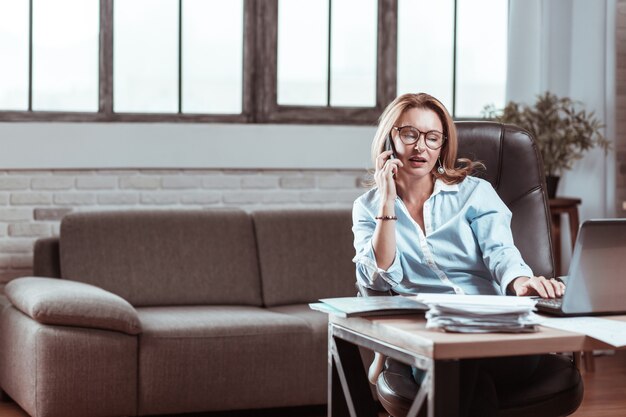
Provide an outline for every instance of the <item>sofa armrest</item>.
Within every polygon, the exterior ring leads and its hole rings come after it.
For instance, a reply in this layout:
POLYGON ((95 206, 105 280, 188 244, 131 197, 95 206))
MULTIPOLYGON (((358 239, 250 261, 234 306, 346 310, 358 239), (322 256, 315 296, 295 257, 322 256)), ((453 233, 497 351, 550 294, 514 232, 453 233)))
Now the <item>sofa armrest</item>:
POLYGON ((24 277, 12 280, 5 286, 5 294, 13 306, 39 323, 46 324, 104 329, 135 335, 141 333, 141 325, 137 312, 132 305, 122 298, 101 288, 84 283, 54 278, 30 277, 24 277))
POLYGON ((41 238, 36 241, 34 247, 33 272, 33 276, 46 277, 52 277, 56 278, 61 277, 60 268, 60 260, 59 237, 48 237, 46 238, 41 238))

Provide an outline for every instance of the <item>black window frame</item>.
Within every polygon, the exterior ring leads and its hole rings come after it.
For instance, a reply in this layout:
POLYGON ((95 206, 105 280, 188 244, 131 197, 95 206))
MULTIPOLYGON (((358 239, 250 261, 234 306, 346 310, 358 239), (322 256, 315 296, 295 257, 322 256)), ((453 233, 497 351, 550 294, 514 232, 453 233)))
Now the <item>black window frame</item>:
MULTIPOLYGON (((234 123, 277 123, 367 125, 374 124, 386 105, 395 98, 397 86, 397 40, 398 0, 378 0, 376 92, 376 104, 372 107, 362 107, 279 105, 277 101, 277 50, 278 0, 244 0, 243 17, 243 48, 242 111, 238 114, 194 114, 181 112, 181 66, 182 58, 179 51, 179 113, 119 113, 113 111, 113 16, 114 0, 100 0, 99 67, 99 97, 98 112, 32 111, 32 0, 30 0, 29 45, 29 111, 0 111, 0 122, 149 122, 234 123)), ((454 116, 456 89, 456 20, 457 0, 454 0, 454 20, 453 95, 451 110, 454 116)), ((179 43, 181 31, 179 27, 179 43)))

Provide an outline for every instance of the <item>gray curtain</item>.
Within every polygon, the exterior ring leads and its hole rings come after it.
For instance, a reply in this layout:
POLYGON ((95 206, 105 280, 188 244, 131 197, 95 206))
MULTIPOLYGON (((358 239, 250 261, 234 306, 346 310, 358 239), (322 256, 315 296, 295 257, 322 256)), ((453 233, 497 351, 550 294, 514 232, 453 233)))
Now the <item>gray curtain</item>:
MULTIPOLYGON (((593 110, 604 123, 607 137, 614 138, 615 123, 615 21, 617 8, 616 0, 510 0, 507 86, 506 99, 528 103, 534 102, 536 95, 547 90, 561 96, 568 96, 583 103, 588 111, 593 110)), ((578 197, 584 200, 580 209, 581 221, 590 218, 615 217, 615 197, 615 156, 613 152, 605 156, 602 150, 593 150, 575 164, 574 168, 563 175, 559 188, 559 195, 578 197)), ((564 261, 568 263, 569 247, 563 246, 564 261)), ((564 242, 569 241, 569 236, 564 236, 564 242)))

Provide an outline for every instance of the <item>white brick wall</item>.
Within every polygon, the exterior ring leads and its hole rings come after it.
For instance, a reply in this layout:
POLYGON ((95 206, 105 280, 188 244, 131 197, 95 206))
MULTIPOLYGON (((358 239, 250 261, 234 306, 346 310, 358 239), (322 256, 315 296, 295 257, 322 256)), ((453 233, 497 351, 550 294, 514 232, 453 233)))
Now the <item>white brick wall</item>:
POLYGON ((362 184, 367 175, 365 171, 344 170, 340 171, 284 170, 261 171, 257 170, 124 170, 0 171, 0 284, 16 277, 30 275, 32 271, 33 244, 37 238, 58 235, 61 218, 69 212, 87 210, 189 208, 238 207, 248 211, 259 209, 350 207, 357 196, 366 191, 362 184))
POLYGON ((117 187, 117 178, 110 176, 95 175, 93 176, 80 176, 76 178, 76 189, 85 190, 91 190, 114 189, 117 187))
POLYGON ((34 190, 66 190, 71 189, 74 183, 74 178, 65 176, 43 176, 41 177, 36 177, 32 178, 31 183, 31 188, 34 190))

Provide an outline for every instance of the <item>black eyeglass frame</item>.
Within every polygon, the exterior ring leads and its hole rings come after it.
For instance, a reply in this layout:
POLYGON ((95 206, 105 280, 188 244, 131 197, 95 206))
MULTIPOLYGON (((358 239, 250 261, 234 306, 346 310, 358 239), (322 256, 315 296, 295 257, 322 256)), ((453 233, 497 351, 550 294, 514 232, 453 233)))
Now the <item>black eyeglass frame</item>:
POLYGON ((435 130, 430 130, 426 132, 423 132, 418 129, 414 127, 409 125, 403 126, 393 126, 392 129, 398 130, 398 134, 402 143, 408 146, 418 143, 421 137, 424 136, 424 143, 428 148, 432 150, 436 150, 441 149, 447 140, 447 136, 442 132, 435 130), (429 145, 427 139, 426 141, 426 137, 430 132, 435 132, 442 135, 442 140, 441 145, 435 148, 429 145), (403 140, 400 131, 405 128, 409 128, 419 133, 416 140, 408 143, 403 140))

